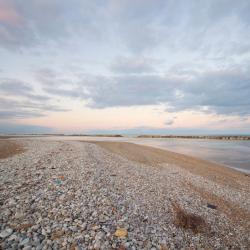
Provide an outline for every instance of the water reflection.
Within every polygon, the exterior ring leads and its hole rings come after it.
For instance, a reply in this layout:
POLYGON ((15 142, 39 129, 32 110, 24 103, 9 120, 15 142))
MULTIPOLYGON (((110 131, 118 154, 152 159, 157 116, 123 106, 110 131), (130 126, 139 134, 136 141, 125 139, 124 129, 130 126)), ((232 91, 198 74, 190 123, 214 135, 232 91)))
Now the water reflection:
POLYGON ((230 166, 231 167, 238 168, 246 172, 250 172, 250 141, 225 141, 215 140, 175 139, 142 139, 142 141, 137 141, 137 143, 163 148, 171 151, 188 155, 211 161, 230 166))

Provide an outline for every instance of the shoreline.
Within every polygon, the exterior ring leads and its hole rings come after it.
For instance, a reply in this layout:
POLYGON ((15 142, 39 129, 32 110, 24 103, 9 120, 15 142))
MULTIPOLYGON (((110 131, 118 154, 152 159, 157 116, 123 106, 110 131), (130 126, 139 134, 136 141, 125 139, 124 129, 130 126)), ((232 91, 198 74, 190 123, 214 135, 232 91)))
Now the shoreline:
POLYGON ((140 145, 135 143, 125 142, 117 142, 95 141, 84 141, 82 142, 92 143, 102 147, 107 150, 113 153, 117 154, 130 160, 148 165, 153 165, 158 166, 162 164, 173 164, 186 170, 193 174, 199 175, 210 180, 222 183, 229 182, 231 183, 228 185, 237 185, 239 180, 245 181, 249 181, 250 173, 246 173, 235 168, 232 168, 225 165, 221 165, 214 162, 208 161, 198 158, 186 155, 155 147, 140 145))
POLYGON ((249 147, 250 145, 248 140, 227 140, 205 139, 197 139, 193 138, 188 139, 178 138, 149 138, 127 137, 122 137, 118 138, 114 137, 107 137, 85 136, 50 136, 45 136, 7 136, 1 137, 0 135, 0 140, 18 140, 27 138, 28 139, 47 139, 51 140, 58 139, 56 140, 91 141, 105 141, 124 142, 128 142, 135 143, 138 145, 144 145, 169 151, 200 159, 232 169, 237 170, 241 172, 246 174, 250 174, 250 170, 249 147), (221 152, 222 149, 223 151, 224 145, 226 150, 224 155, 220 153, 217 156, 217 152, 221 152), (202 147, 203 148, 199 149, 199 141, 203 142, 202 143, 202 147), (235 151, 235 156, 231 155, 230 151, 235 151), (243 148, 239 148, 238 146, 243 146, 243 148), (207 150, 209 154, 205 154, 207 150), (190 144, 190 150, 188 145, 190 144), (212 141, 212 144, 209 143, 212 141))
POLYGON ((196 135, 152 135, 148 134, 142 135, 136 135, 116 134, 0 134, 0 139, 19 138, 40 137, 56 137, 54 136, 63 137, 99 137, 106 138, 104 137, 111 138, 129 138, 156 139, 189 139, 208 140, 212 140, 233 141, 248 141, 250 140, 250 136, 248 135, 196 135))
POLYGON ((192 135, 140 135, 135 138, 153 138, 158 139, 156 138, 163 139, 195 139, 214 140, 223 140, 227 141, 235 140, 239 141, 238 140, 246 141, 244 140, 250 140, 250 136, 246 135, 202 135, 198 136, 192 135))

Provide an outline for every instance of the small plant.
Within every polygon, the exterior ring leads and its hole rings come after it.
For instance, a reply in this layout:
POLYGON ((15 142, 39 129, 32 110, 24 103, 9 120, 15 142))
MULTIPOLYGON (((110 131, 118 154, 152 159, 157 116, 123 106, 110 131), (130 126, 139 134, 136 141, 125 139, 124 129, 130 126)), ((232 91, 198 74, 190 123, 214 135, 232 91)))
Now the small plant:
POLYGON ((200 216, 194 214, 188 213, 181 208, 176 202, 173 202, 172 205, 175 215, 174 220, 174 224, 179 227, 181 227, 185 229, 190 229, 195 233, 199 233, 204 232, 207 227, 205 220, 200 216))

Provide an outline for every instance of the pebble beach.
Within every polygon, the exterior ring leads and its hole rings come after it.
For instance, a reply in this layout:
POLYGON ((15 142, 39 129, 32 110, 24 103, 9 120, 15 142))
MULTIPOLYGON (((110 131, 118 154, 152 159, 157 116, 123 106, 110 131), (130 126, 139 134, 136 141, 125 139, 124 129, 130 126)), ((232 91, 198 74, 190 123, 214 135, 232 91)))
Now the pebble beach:
POLYGON ((0 140, 2 153, 8 147, 7 154, 1 154, 0 163, 0 245, 1 249, 107 249, 162 249, 250 249, 250 179, 249 175, 207 162, 158 149, 126 143, 69 141, 23 138, 16 140, 11 138, 0 140))

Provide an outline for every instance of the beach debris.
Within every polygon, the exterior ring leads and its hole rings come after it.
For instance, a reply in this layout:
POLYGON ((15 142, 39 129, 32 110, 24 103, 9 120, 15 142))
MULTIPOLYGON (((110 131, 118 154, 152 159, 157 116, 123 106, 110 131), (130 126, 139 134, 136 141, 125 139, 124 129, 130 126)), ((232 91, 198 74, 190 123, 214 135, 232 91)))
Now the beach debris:
POLYGON ((63 181, 64 179, 65 181, 65 177, 62 175, 58 178, 63 181))
POLYGON ((56 184, 61 185, 62 183, 65 179, 66 178, 62 175, 60 176, 56 179, 54 181, 56 184))
POLYGON ((117 228, 117 230, 116 230, 114 235, 117 237, 121 238, 122 237, 127 237, 128 233, 126 229, 122 228, 117 228))
POLYGON ((59 179, 56 179, 54 182, 59 185, 63 184, 61 183, 63 182, 59 179))
POLYGON ((209 203, 207 203, 207 207, 213 209, 217 209, 217 206, 209 203))

